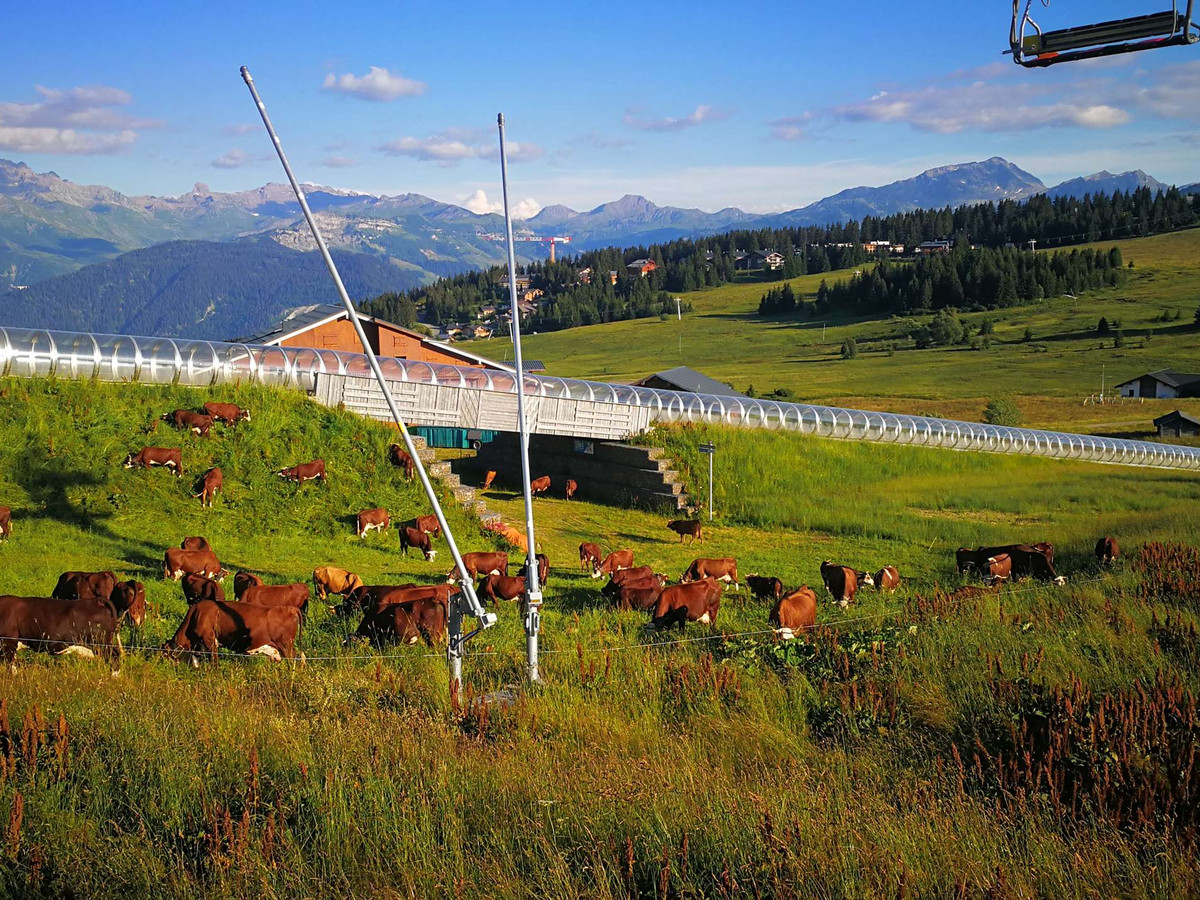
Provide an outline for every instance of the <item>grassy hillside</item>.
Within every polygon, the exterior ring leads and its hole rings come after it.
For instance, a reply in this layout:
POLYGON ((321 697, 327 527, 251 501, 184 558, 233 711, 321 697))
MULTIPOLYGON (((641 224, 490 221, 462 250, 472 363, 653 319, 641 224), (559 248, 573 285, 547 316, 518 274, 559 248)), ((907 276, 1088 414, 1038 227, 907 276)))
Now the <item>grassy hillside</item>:
MULTIPOLYGON (((558 499, 537 500, 539 541, 553 562, 543 624, 544 685, 509 708, 453 708, 439 651, 341 646, 350 624, 315 608, 303 636, 307 667, 228 659, 197 671, 132 648, 118 679, 96 662, 23 655, 0 685, 0 894, 7 896, 426 897, 831 896, 1180 896, 1200 875, 1193 848, 1195 807, 1179 801, 1196 777, 1182 766, 1200 731, 1176 710, 1198 689, 1195 593, 1200 574, 1175 564, 1151 589, 1129 565, 1102 577, 1085 553, 1100 532, 1116 533, 1130 554, 1148 538, 1197 541, 1195 475, 821 441, 791 436, 682 429, 658 435, 691 471, 701 438, 717 440, 718 519, 701 548, 681 547, 656 515, 558 499), (846 613, 821 601, 822 636, 789 647, 689 626, 684 643, 653 645, 641 614, 612 611, 574 565, 582 538, 634 548, 639 559, 675 575, 696 555, 737 554, 741 568, 814 584, 823 557, 871 568, 895 562, 907 580, 898 595, 863 594, 846 613), (954 546, 1016 537, 1057 541, 1067 588, 1023 584, 963 605, 936 599, 934 582, 951 583, 954 546), (1036 788, 1010 730, 1043 722, 1071 736, 1066 757, 1047 757, 1038 743, 1031 758, 1060 787, 1036 788), (1097 739, 1088 728, 1104 702, 1125 704, 1097 739), (1114 785, 1110 796, 1095 793, 1102 774, 1114 785)), ((189 533, 207 534, 225 565, 250 567, 277 581, 305 578, 317 563, 342 563, 371 582, 434 581, 448 566, 398 556, 393 534, 358 541, 347 517, 365 506, 386 505, 397 519, 423 510, 417 494, 383 461, 389 430, 283 392, 221 391, 254 411, 252 423, 202 439, 171 434, 155 415, 206 399, 194 390, 50 382, 0 381, 0 501, 14 507, 14 537, 1 547, 0 592, 47 593, 61 569, 110 568, 145 580, 153 609, 142 634, 125 632, 127 647, 157 647, 185 609, 176 584, 160 580, 161 551, 189 533), (168 473, 121 470, 129 448, 180 441, 190 471, 221 464, 228 492, 207 512, 168 473), (329 463, 330 485, 290 486, 271 471, 319 455, 329 463)), ((476 639, 465 668, 470 696, 521 680, 523 642, 516 607, 505 605, 498 627, 476 639)), ((761 632, 768 606, 733 592, 721 602, 721 631, 761 632)), ((451 520, 466 550, 493 545, 456 510, 451 520)), ((520 501, 496 491, 487 501, 516 521, 520 501)))
MULTIPOLYGON (((977 327, 985 317, 996 325, 991 349, 977 352, 963 347, 915 350, 907 334, 929 318, 867 320, 832 317, 826 322, 758 317, 757 303, 768 286, 758 283, 729 285, 684 296, 696 311, 682 320, 641 319, 527 337, 525 355, 545 361, 552 374, 631 381, 661 369, 687 364, 744 391, 751 386, 761 393, 784 387, 805 401, 979 419, 989 394, 1008 391, 1019 396, 1027 421, 1040 425, 1144 433, 1153 418, 1182 404, 1162 402, 1110 407, 1082 406, 1083 398, 1100 391, 1103 374, 1110 389, 1116 382, 1163 367, 1200 372, 1200 340, 1192 319, 1200 300, 1200 229, 1116 243, 1134 267, 1128 284, 1072 299, 1061 297, 1025 307, 963 315, 961 320, 977 327), (1095 332, 1100 317, 1121 320, 1126 345, 1119 349, 1095 332), (840 360, 840 344, 850 336, 859 343, 858 359, 840 360), (1179 322, 1159 323, 1153 320, 1165 310, 1183 313, 1179 322), (1026 327, 1033 331, 1034 342, 1023 342, 1026 327), (888 356, 891 343, 900 349, 888 356)), ((793 288, 811 299, 823 277, 831 282, 852 275, 847 271, 793 279, 793 288)), ((512 354, 507 339, 472 344, 472 349, 498 359, 512 354)), ((1200 402, 1181 405, 1200 413, 1200 402)))

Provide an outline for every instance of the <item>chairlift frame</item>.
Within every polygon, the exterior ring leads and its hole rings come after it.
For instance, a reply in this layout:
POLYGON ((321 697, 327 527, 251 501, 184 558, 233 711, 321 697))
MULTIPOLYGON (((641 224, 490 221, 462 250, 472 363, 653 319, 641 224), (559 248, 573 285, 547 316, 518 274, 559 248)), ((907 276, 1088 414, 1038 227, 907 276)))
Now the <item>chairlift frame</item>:
MULTIPOLYGON (((1064 63, 1172 46, 1186 46, 1200 41, 1200 34, 1193 20, 1194 0, 1187 0, 1184 11, 1179 11, 1179 0, 1172 0, 1174 6, 1168 11, 1044 32, 1029 14, 1034 0, 1025 0, 1023 12, 1020 0, 1013 0, 1013 8, 1009 50, 1016 64, 1029 68, 1038 68, 1064 63)), ((1043 6, 1049 6, 1049 0, 1042 0, 1043 6)))

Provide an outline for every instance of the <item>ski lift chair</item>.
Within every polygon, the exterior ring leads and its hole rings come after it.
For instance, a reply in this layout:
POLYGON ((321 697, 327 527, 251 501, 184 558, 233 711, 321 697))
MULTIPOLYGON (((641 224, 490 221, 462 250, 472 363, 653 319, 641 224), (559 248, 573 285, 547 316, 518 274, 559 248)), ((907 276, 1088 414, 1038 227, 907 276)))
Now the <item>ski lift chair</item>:
MULTIPOLYGON (((1020 10, 1021 0, 1013 0, 1013 16, 1010 37, 1011 53, 1016 63, 1025 67, 1045 67, 1056 64, 1170 46, 1193 44, 1200 40, 1192 20, 1194 0, 1187 0, 1186 9, 1180 13, 1178 0, 1174 0, 1172 9, 1162 12, 1052 31, 1043 32, 1029 14, 1033 0, 1026 0, 1024 12, 1020 10)), ((1049 0, 1042 0, 1044 6, 1049 6, 1049 0)))

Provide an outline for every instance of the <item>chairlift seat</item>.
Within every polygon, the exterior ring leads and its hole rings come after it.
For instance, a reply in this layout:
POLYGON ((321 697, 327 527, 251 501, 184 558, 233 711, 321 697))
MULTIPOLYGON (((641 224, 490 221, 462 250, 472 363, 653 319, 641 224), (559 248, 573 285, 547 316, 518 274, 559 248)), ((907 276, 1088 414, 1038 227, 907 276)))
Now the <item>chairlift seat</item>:
POLYGON ((1091 47, 1174 35, 1180 30, 1182 22, 1176 12, 1168 11, 1036 34, 1026 35, 1023 42, 1022 52, 1032 55, 1066 52, 1091 47))

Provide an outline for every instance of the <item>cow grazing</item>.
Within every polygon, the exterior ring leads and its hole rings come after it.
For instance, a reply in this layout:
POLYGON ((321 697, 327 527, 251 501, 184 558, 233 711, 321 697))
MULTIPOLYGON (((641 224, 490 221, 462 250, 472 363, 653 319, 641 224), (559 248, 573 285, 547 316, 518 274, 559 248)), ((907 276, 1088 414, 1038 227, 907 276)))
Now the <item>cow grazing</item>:
POLYGON ((768 623, 777 629, 779 636, 786 640, 793 638, 797 633, 814 628, 816 621, 817 597, 815 592, 805 584, 793 591, 779 598, 768 617, 768 623))
POLYGON ((441 527, 436 515, 429 514, 418 516, 407 524, 435 538, 441 536, 441 527))
POLYGON ((214 659, 221 647, 234 652, 267 656, 275 660, 295 658, 295 645, 300 631, 301 611, 292 607, 265 607, 239 603, 204 600, 189 607, 175 635, 163 645, 163 650, 177 659, 182 653, 188 656, 192 665, 198 666, 200 658, 207 656, 214 659))
POLYGON ((1107 536, 1098 540, 1094 553, 1101 565, 1110 565, 1120 554, 1120 550, 1118 542, 1115 538, 1107 536))
POLYGON ((111 571, 97 572, 62 572, 51 595, 53 599, 72 600, 109 600, 121 618, 127 616, 134 626, 141 627, 147 610, 144 584, 136 581, 119 581, 111 571))
POLYGON ((413 644, 422 639, 431 647, 445 638, 448 612, 447 606, 431 598, 419 598, 408 602, 391 604, 367 612, 353 637, 366 638, 378 647, 395 642, 413 644))
POLYGON ((122 650, 118 634, 119 613, 108 598, 76 600, 0 595, 0 659, 15 669, 15 656, 19 648, 25 647, 40 652, 60 654, 70 652, 85 656, 100 655, 110 663, 114 675, 118 674, 122 650))
POLYGON ((493 605, 499 606, 500 600, 513 600, 519 598, 526 591, 526 580, 524 576, 510 577, 506 575, 490 574, 483 579, 478 586, 477 593, 492 600, 493 605))
POLYGON ((679 535, 681 545, 684 541, 685 536, 691 536, 693 541, 702 540, 702 523, 698 520, 673 520, 666 523, 666 527, 679 535))
POLYGON ((201 499, 202 508, 207 507, 212 508, 217 493, 223 489, 223 473, 219 467, 213 467, 206 471, 197 483, 200 488, 198 493, 193 494, 193 497, 201 499))
POLYGON ((202 536, 190 536, 184 538, 180 544, 180 548, 184 550, 213 550, 207 539, 202 536))
POLYGON ((181 458, 181 452, 179 448, 144 447, 139 451, 128 455, 123 465, 125 469, 163 467, 169 469, 177 477, 181 477, 183 473, 181 458))
POLYGON ((164 579, 171 579, 177 581, 185 574, 200 574, 206 577, 219 580, 229 574, 223 570, 215 554, 210 550, 186 550, 179 548, 169 548, 164 555, 164 579))
POLYGON ((721 558, 711 559, 697 558, 683 574, 680 579, 681 583, 690 583, 709 577, 730 583, 734 586, 735 590, 739 588, 739 581, 736 558, 721 558))
POLYGON ((632 568, 634 560, 634 554, 632 550, 626 549, 620 549, 610 553, 593 569, 592 578, 599 578, 605 575, 611 575, 619 570, 632 568))
POLYGON ((487 490, 490 488, 498 474, 496 470, 488 470, 485 475, 485 479, 483 484, 481 490, 487 490))
MULTIPOLYGON (((482 575, 495 574, 502 575, 507 573, 509 562, 508 553, 503 551, 481 551, 462 554, 462 560, 468 575, 473 578, 482 575)), ((453 583, 457 582, 459 575, 458 569, 453 569, 447 576, 449 582, 453 583)))
POLYGON ((219 582, 197 574, 190 574, 183 577, 181 584, 182 590, 185 600, 189 606, 204 600, 225 602, 225 593, 219 582))
POLYGON ((347 594, 342 604, 333 611, 341 616, 356 611, 368 613, 391 605, 411 603, 416 600, 425 599, 434 601, 448 608, 451 596, 458 590, 453 585, 446 583, 434 585, 419 585, 410 583, 401 585, 362 585, 347 594))
POLYGON ((0 540, 7 540, 11 535, 12 530, 11 517, 11 509, 7 506, 0 506, 0 540))
POLYGON ((214 421, 211 416, 205 415, 182 409, 177 409, 170 413, 164 414, 162 419, 170 423, 176 428, 182 430, 189 430, 200 436, 208 436, 214 421))
POLYGON ((783 596, 784 590, 781 580, 776 577, 764 577, 755 573, 747 576, 747 584, 753 596, 760 599, 778 599, 783 596))
POLYGON ((874 581, 871 575, 867 573, 859 573, 850 567, 838 566, 827 560, 822 563, 820 568, 822 579, 826 587, 839 605, 844 607, 854 600, 854 596, 860 586, 874 586, 874 581))
MULTIPOLYGON (((536 553, 535 557, 537 564, 539 585, 544 587, 547 583, 549 568, 549 563, 548 556, 543 553, 536 553)), ((528 577, 528 559, 527 556, 521 567, 521 575, 528 577)))
POLYGON ((618 589, 615 600, 617 608, 625 611, 632 610, 647 611, 655 606, 664 588, 661 582, 656 579, 654 583, 639 584, 635 586, 623 586, 618 589))
POLYGON ((568 501, 574 498, 578 490, 578 483, 573 479, 568 478, 565 483, 565 496, 568 501))
POLYGON ((109 599, 120 617, 127 616, 134 627, 140 628, 144 622, 147 609, 147 604, 144 583, 137 581, 130 580, 118 582, 115 585, 109 599))
POLYGON ((1054 569, 1052 561, 1053 553, 1053 545, 1043 543, 1038 545, 1013 545, 980 548, 975 552, 988 559, 995 558, 1008 554, 1011 558, 1012 575, 1016 578, 1032 577, 1059 585, 1065 584, 1065 578, 1058 576, 1054 569))
POLYGON ((321 566, 314 569, 312 579, 319 601, 324 602, 329 594, 335 594, 344 597, 363 585, 361 578, 356 574, 343 569, 332 566, 321 566))
POLYGON ((673 585, 662 590, 653 608, 652 624, 656 628, 664 628, 674 624, 682 630, 688 620, 715 626, 722 590, 722 583, 708 576, 700 580, 685 584, 673 585))
POLYGON ((356 516, 356 532, 360 539, 364 539, 370 530, 386 531, 390 524, 390 518, 387 509, 379 508, 360 511, 356 516))
POLYGON ((232 426, 243 420, 249 422, 251 418, 250 411, 239 407, 235 404, 209 401, 204 404, 205 413, 215 421, 232 426))
POLYGON ((891 565, 886 565, 874 575, 874 585, 878 591, 883 592, 891 593, 898 589, 901 579, 897 569, 891 565))
POLYGON ((402 447, 398 444, 392 443, 388 448, 389 459, 395 467, 403 469, 405 478, 410 481, 413 477, 415 472, 415 462, 412 456, 402 447))
POLYGON ((423 554, 423 558, 427 561, 433 560, 437 551, 432 549, 429 535, 415 528, 404 526, 399 529, 399 536, 400 546, 406 557, 410 548, 418 549, 423 554))
POLYGON ((601 562, 602 554, 601 548, 597 544, 589 542, 582 542, 579 546, 579 553, 581 570, 589 572, 595 571, 601 562))
POLYGON ((269 607, 290 607, 299 610, 302 614, 306 611, 310 595, 308 585, 304 583, 291 583, 280 585, 270 585, 264 584, 247 586, 238 597, 240 603, 269 607))
POLYGON ((327 482, 325 463, 323 459, 317 459, 312 461, 283 469, 277 472, 278 476, 299 485, 309 480, 320 479, 323 484, 327 482))
POLYGON ((235 574, 233 582, 234 588, 235 598, 240 600, 247 589, 251 587, 261 586, 265 583, 261 577, 248 571, 240 570, 235 574))
POLYGON ((531 496, 535 496, 549 491, 551 486, 551 479, 548 475, 533 479, 530 483, 530 488, 531 496))

